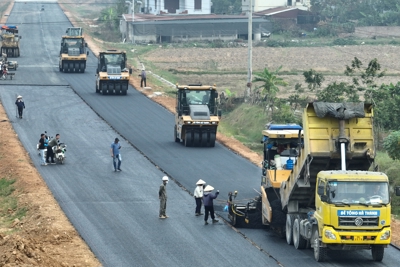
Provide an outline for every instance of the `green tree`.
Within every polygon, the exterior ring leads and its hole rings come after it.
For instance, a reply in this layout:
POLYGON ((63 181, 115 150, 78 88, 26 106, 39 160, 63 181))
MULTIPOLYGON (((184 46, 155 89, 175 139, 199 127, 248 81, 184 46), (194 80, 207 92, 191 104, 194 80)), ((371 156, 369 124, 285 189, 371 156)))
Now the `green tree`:
POLYGON ((345 75, 353 77, 352 83, 349 87, 348 94, 352 96, 353 100, 358 99, 357 95, 363 95, 366 101, 370 102, 372 101, 371 96, 372 92, 378 88, 378 86, 376 83, 376 79, 384 76, 386 72, 380 71, 381 67, 376 58, 370 61, 367 68, 364 71, 362 68, 362 63, 356 56, 352 61, 351 66, 346 66, 345 75))
POLYGON ((399 160, 400 158, 400 131, 394 131, 396 132, 392 132, 389 136, 385 138, 384 143, 384 148, 387 152, 390 157, 395 160, 399 160))
POLYGON ((239 14, 243 11, 241 9, 242 5, 241 0, 213 0, 212 3, 212 5, 211 12, 217 14, 239 14))
POLYGON ((110 8, 103 9, 101 12, 101 14, 102 22, 108 26, 114 29, 117 24, 118 20, 118 16, 114 7, 108 7, 110 8))
POLYGON ((400 81, 396 85, 392 84, 387 85, 383 84, 376 90, 372 91, 371 96, 372 103, 374 103, 374 109, 375 121, 379 122, 380 126, 387 130, 400 130, 400 81))
POLYGON ((259 94, 262 102, 266 104, 265 106, 267 110, 273 109, 273 103, 275 102, 277 93, 279 92, 279 86, 286 86, 287 82, 282 79, 283 78, 278 77, 278 73, 282 67, 281 66, 271 73, 267 68, 264 68, 263 72, 259 73, 255 73, 255 77, 252 82, 259 83, 263 83, 260 85, 255 87, 253 94, 253 104, 255 101, 255 96, 259 94))
POLYGON ((305 71, 303 74, 304 78, 305 76, 305 81, 307 84, 308 89, 312 92, 320 88, 322 83, 325 79, 321 73, 319 73, 312 69, 308 70, 310 71, 305 71))

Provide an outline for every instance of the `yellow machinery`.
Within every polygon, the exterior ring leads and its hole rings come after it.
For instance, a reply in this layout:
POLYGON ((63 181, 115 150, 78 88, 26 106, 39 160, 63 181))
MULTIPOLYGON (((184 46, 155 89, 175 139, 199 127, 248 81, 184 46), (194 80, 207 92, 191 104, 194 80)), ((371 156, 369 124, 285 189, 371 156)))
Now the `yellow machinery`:
POLYGON ((176 108, 174 132, 174 136, 175 142, 179 142, 183 141, 185 146, 190 147, 194 146, 199 147, 214 147, 215 145, 217 129, 221 115, 221 111, 217 109, 216 98, 217 100, 218 94, 215 85, 211 86, 198 84, 180 85, 176 84, 177 91, 176 108))
POLYGON ((99 53, 98 60, 98 64, 96 72, 96 93, 102 93, 103 95, 112 94, 117 94, 126 95, 127 93, 130 76, 132 73, 132 69, 127 69, 127 60, 126 53, 122 51, 112 50, 107 50, 107 51, 99 53))
POLYGON ((6 54, 8 58, 9 57, 18 57, 20 56, 20 52, 19 41, 21 38, 18 33, 18 27, 13 25, 3 25, 1 28, 1 33, 0 37, 1 45, 1 54, 6 54))
MULTIPOLYGON (((369 170, 374 161, 375 151, 373 131, 373 113, 372 106, 364 103, 331 103, 313 102, 306 107, 303 114, 303 128, 297 125, 270 125, 263 131, 264 155, 262 170, 261 201, 246 207, 235 205, 230 198, 233 209, 230 210, 231 220, 238 220, 238 216, 248 219, 248 213, 261 212, 262 224, 268 225, 286 238, 287 244, 293 244, 296 249, 303 249, 310 245, 314 250, 314 256, 317 261, 325 261, 329 249, 346 250, 371 249, 373 261, 382 261, 384 249, 390 243, 391 229, 390 230, 391 214, 388 177, 383 173, 369 170)), ((398 188, 395 194, 400 195, 398 188)))
POLYGON ((62 36, 60 53, 59 58, 59 72, 69 72, 82 73, 85 71, 86 67, 87 56, 89 55, 89 51, 86 51, 87 47, 87 44, 84 39, 83 32, 82 28, 75 28, 71 27, 66 30, 66 35, 62 36))

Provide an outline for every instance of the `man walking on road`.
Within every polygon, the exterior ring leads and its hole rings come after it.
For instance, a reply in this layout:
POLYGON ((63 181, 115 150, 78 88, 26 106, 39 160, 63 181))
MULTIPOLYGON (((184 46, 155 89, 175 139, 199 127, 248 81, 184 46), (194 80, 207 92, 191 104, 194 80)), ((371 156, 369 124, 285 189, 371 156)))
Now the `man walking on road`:
POLYGON ((203 202, 205 210, 205 218, 204 216, 205 225, 208 225, 208 220, 209 212, 212 219, 212 222, 215 223, 219 221, 220 220, 215 219, 214 208, 213 203, 213 199, 216 199, 219 193, 219 190, 214 194, 210 192, 215 189, 212 186, 208 185, 204 188, 203 202))
POLYGON ((162 180, 162 184, 160 186, 159 191, 160 207, 159 214, 159 218, 162 219, 168 218, 168 216, 166 214, 166 207, 167 197, 166 184, 167 184, 169 179, 167 176, 163 176, 162 180))
POLYGON ((56 134, 56 137, 52 139, 49 143, 47 147, 46 162, 46 163, 50 163, 49 160, 51 157, 51 164, 55 164, 54 158, 54 154, 53 147, 55 147, 59 144, 58 143, 60 136, 59 134, 56 134))
POLYGON ((18 111, 19 118, 22 119, 23 111, 24 108, 25 110, 25 106, 24 103, 22 99, 22 96, 19 95, 17 98, 17 99, 15 103, 17 107, 18 111))
POLYGON ((205 183, 206 182, 201 179, 195 184, 197 185, 194 191, 194 196, 196 203, 195 216, 203 215, 201 212, 202 201, 203 195, 203 187, 205 183))
POLYGON ((145 69, 142 69, 140 76, 141 76, 141 86, 143 89, 143 84, 144 82, 144 87, 146 87, 146 74, 145 69))
POLYGON ((120 171, 122 170, 120 169, 121 163, 121 156, 120 151, 121 147, 119 143, 119 139, 117 138, 116 137, 114 143, 111 144, 111 148, 110 150, 112 159, 113 157, 113 162, 114 170, 115 172, 120 171), (116 161, 118 161, 118 165, 117 166, 116 161))

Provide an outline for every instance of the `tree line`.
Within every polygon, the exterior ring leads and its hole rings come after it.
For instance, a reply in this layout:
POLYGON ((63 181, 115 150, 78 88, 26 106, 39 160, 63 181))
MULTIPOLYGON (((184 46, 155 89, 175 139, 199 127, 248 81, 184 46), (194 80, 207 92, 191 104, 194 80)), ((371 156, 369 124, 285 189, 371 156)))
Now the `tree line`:
POLYGON ((374 120, 375 128, 381 131, 390 132, 389 136, 384 140, 383 146, 392 159, 400 159, 400 81, 396 84, 389 84, 379 83, 380 79, 385 76, 385 71, 381 71, 381 66, 376 58, 371 60, 366 66, 356 57, 348 64, 344 72, 345 76, 350 77, 351 82, 333 82, 323 86, 324 75, 312 69, 303 72, 305 86, 299 83, 295 85, 295 93, 283 98, 279 96, 281 92, 279 88, 288 84, 278 74, 280 67, 274 71, 264 70, 255 74, 254 82, 255 86, 249 97, 248 102, 254 105, 263 105, 267 118, 279 123, 301 123, 300 118, 296 116, 296 112, 303 107, 309 102, 313 101, 334 102, 358 102, 362 101, 373 104, 374 110, 374 120))

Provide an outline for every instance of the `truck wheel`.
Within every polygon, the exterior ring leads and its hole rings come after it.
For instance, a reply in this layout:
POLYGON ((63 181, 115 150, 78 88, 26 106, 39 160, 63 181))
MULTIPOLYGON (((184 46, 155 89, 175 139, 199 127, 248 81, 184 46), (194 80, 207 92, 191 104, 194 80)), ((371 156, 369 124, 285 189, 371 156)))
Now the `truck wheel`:
POLYGON ((201 142, 200 146, 202 147, 206 147, 207 145, 207 140, 208 136, 207 132, 202 132, 201 135, 201 142))
POLYGON ((200 133, 199 131, 195 131, 193 134, 193 145, 196 147, 200 146, 200 133))
POLYGON ((212 132, 210 132, 209 139, 209 145, 210 147, 214 147, 215 145, 216 137, 216 133, 212 132))
POLYGON ((326 247, 322 247, 320 246, 319 235, 318 229, 316 229, 313 234, 312 239, 314 253, 314 257, 317 262, 324 262, 327 257, 327 249, 326 247))
POLYGON ((295 217, 293 214, 287 214, 286 223, 286 240, 289 245, 292 245, 293 243, 293 224, 295 217))
POLYGON ((300 217, 296 217, 293 224, 293 242, 296 249, 303 249, 305 248, 307 244, 307 240, 306 240, 301 236, 300 231, 300 217))
POLYGON ((179 143, 180 141, 180 140, 177 136, 177 127, 175 124, 174 129, 174 138, 175 142, 179 143))
POLYGON ((185 136, 185 143, 184 143, 186 147, 191 147, 193 142, 192 133, 191 131, 186 131, 185 136))
POLYGON ((374 245, 371 247, 372 257, 374 261, 378 261, 378 262, 382 261, 384 254, 384 246, 378 245, 374 245))

